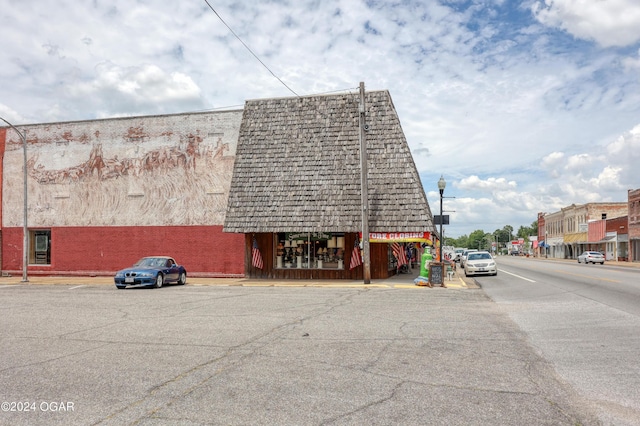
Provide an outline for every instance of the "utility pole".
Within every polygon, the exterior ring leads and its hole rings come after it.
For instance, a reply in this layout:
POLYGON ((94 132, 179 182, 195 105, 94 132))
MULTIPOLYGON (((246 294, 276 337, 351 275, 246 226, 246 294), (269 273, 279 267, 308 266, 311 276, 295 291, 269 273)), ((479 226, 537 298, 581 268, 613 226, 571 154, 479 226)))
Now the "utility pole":
POLYGON ((361 192, 362 214, 362 232, 363 236, 362 240, 363 248, 363 272, 364 284, 370 284, 371 278, 370 244, 369 231, 368 180, 368 159, 366 141, 365 103, 365 93, 364 82, 360 82, 359 123, 360 154, 361 170, 361 192))
POLYGON ((28 257, 29 249, 28 226, 28 204, 27 199, 28 191, 27 180, 28 176, 27 167, 27 145, 26 136, 21 132, 12 124, 0 116, 0 119, 7 124, 18 134, 21 139, 23 147, 23 268, 23 274, 22 282, 28 282, 28 257))

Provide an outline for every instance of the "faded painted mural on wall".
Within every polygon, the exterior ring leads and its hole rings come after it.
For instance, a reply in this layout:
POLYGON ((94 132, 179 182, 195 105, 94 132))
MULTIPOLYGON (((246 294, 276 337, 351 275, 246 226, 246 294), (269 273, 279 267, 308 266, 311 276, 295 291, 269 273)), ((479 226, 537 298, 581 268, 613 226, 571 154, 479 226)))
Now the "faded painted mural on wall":
MULTIPOLYGON (((20 127, 26 131, 27 145, 28 199, 29 227, 84 226, 223 225, 242 111, 221 112, 128 118, 28 126, 20 127)), ((8 132, 4 164, 3 201, 3 226, 22 226, 23 186, 23 153, 21 139, 13 132, 8 132)))

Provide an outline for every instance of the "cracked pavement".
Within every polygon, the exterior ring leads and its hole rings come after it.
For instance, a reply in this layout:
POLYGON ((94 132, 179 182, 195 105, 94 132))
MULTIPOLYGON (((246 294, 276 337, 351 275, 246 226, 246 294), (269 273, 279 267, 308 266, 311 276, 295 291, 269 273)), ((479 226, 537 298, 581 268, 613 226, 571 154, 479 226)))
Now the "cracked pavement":
POLYGON ((140 289, 122 291, 100 285, 70 286, 54 285, 0 287, 1 316, 0 321, 0 393, 2 401, 73 401, 73 411, 0 411, 0 424, 25 425, 248 425, 349 425, 353 424, 404 425, 500 424, 577 425, 598 424, 587 403, 559 379, 548 363, 537 355, 516 325, 479 289, 292 287, 180 286, 152 290, 140 289))

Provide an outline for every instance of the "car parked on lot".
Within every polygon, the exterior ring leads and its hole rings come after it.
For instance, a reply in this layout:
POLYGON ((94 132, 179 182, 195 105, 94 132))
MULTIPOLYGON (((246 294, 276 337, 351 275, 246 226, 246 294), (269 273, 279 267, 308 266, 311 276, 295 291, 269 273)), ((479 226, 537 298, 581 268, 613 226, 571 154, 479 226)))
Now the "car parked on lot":
POLYGON ((465 249, 462 254, 460 258, 460 266, 464 268, 465 263, 469 253, 479 251, 476 249, 465 249))
POLYGON ((497 265, 492 255, 486 251, 477 251, 473 252, 469 252, 465 261, 464 266, 465 276, 470 276, 480 274, 493 275, 497 275, 497 265))
POLYGON ((152 287, 159 288, 168 283, 175 283, 183 286, 186 282, 187 273, 185 268, 177 263, 173 258, 166 256, 143 257, 131 267, 119 271, 115 274, 114 279, 115 284, 118 289, 123 289, 127 287, 152 287))
POLYGON ((599 263, 603 265, 605 261, 605 257, 602 253, 594 251, 585 251, 580 255, 579 255, 577 259, 578 263, 599 263))

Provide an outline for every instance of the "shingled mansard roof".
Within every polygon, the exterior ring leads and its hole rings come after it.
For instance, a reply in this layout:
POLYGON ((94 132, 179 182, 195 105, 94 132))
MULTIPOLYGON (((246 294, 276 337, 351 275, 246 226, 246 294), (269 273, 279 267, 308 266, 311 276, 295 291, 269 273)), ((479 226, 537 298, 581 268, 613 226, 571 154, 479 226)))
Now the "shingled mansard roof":
MULTIPOLYGON (((257 100, 246 101, 240 131, 224 227, 225 232, 249 233, 258 232, 361 232, 361 194, 359 124, 359 93, 346 94, 257 100)), ((388 91, 374 91, 365 93, 366 124, 370 125, 366 137, 368 160, 368 186, 370 215, 369 226, 370 232, 435 232, 432 215, 414 162, 388 91)))

